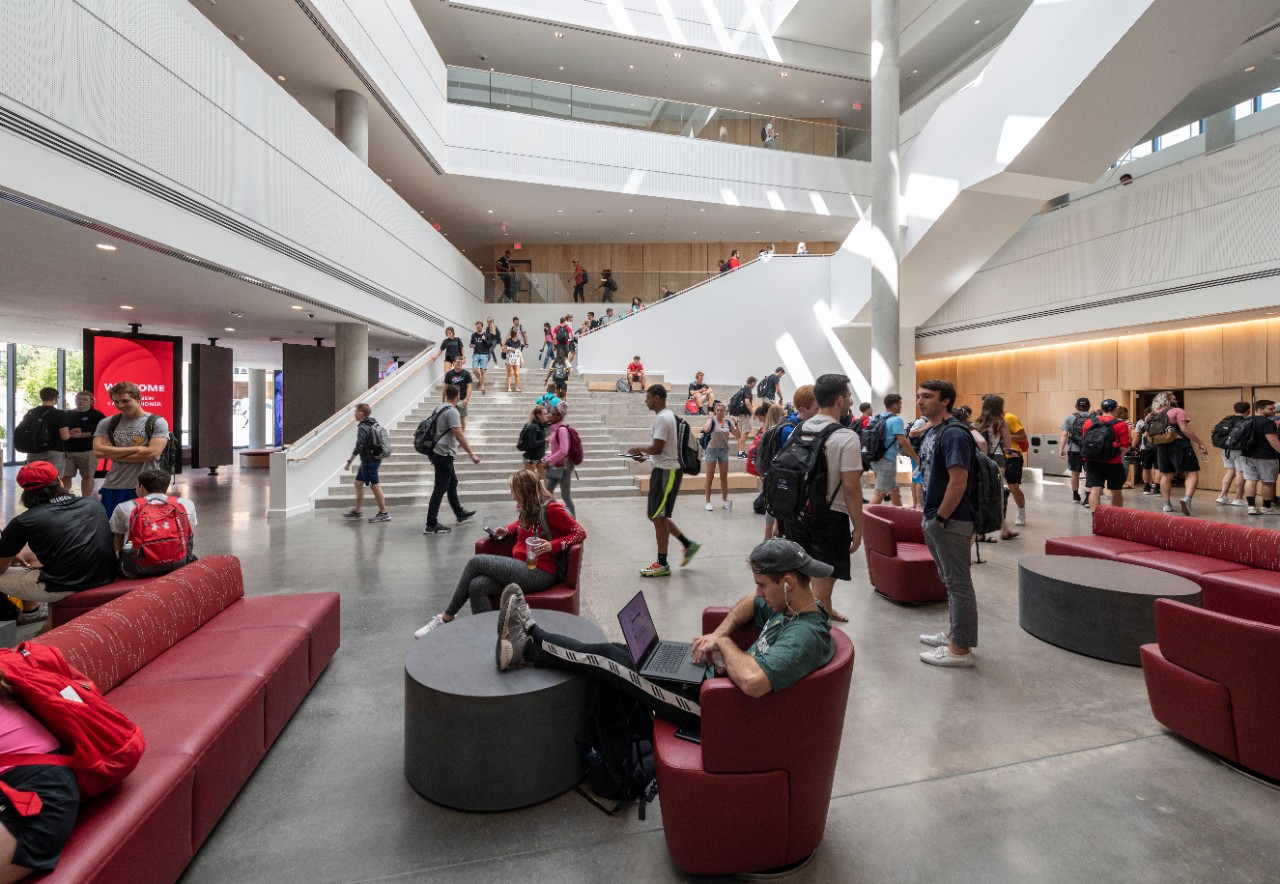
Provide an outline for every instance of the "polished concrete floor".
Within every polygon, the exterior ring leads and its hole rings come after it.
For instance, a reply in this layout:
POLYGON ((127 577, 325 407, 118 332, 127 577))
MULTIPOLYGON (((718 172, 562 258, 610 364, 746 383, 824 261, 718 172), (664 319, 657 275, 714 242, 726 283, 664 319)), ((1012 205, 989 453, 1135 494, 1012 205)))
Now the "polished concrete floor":
MULTIPOLYGON (((836 603, 846 613, 857 656, 825 841, 813 862, 792 880, 867 882, 1272 882, 1280 880, 1280 790, 1250 781, 1163 729, 1150 715, 1140 670, 1074 655, 1024 634, 1017 622, 1016 561, 1021 554, 1042 552, 1045 537, 1088 532, 1089 515, 1060 483, 1029 488, 1030 524, 1018 540, 983 547, 984 564, 974 566, 982 620, 978 664, 973 670, 939 670, 920 663, 917 634, 945 627, 945 606, 901 608, 870 591, 861 552, 855 557, 854 580, 837 588, 836 603)), ((199 505, 198 551, 235 553, 242 559, 250 595, 333 589, 343 596, 343 644, 335 659, 187 871, 185 882, 532 881, 684 880, 665 853, 657 804, 642 823, 634 813, 609 819, 572 792, 533 808, 500 814, 465 814, 433 805, 414 793, 403 777, 403 663, 413 629, 442 608, 482 526, 508 521, 512 507, 485 505, 474 523, 447 536, 423 537, 421 511, 394 512, 390 524, 346 523, 334 511, 268 521, 264 473, 232 470, 214 478, 186 473, 179 487, 199 505)), ((705 543, 694 563, 664 581, 643 581, 635 572, 653 559, 653 532, 644 520, 642 500, 583 500, 578 515, 588 531, 583 611, 617 639, 616 610, 639 588, 645 589, 660 631, 670 637, 692 637, 703 606, 731 601, 751 590, 744 557, 763 532, 746 496, 738 494, 734 511, 705 512, 698 497, 681 497, 675 517, 686 534, 705 543)), ((1246 521, 1241 511, 1214 507, 1211 495, 1200 496, 1197 516, 1246 521)), ((7 470, 0 514, 12 511, 12 470, 7 470)), ((708 819, 708 840, 734 824, 708 819)), ((1154 510, 1153 498, 1137 496, 1135 506, 1154 510)))

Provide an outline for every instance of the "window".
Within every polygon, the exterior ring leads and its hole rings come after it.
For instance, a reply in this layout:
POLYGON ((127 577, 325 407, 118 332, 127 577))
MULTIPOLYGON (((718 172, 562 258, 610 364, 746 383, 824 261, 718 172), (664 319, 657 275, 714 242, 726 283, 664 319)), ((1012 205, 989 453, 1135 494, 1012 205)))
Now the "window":
POLYGON ((1158 137, 1157 142, 1158 146, 1157 149, 1164 149, 1199 135, 1201 131, 1201 121, 1187 125, 1158 137))
POLYGON ((1243 102, 1235 106, 1235 119, 1238 120, 1253 113, 1254 107, 1255 99, 1251 99, 1247 101, 1243 102))
POLYGON ((1280 104, 1280 90, 1274 90, 1260 96, 1255 102, 1255 109, 1259 111, 1280 104))

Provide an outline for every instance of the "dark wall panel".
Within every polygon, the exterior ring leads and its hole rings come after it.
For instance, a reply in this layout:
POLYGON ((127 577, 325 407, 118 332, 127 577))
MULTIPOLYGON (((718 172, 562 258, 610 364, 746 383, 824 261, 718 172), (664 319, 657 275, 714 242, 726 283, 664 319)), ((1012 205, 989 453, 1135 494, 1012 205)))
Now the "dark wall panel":
POLYGON ((335 349, 329 347, 283 344, 283 434, 283 444, 290 445, 331 416, 337 408, 335 389, 336 377, 335 349))
POLYGON ((375 357, 369 357, 369 368, 368 377, 369 381, 368 386, 371 388, 377 384, 379 379, 379 360, 375 357))
POLYGON ((191 466, 195 468, 212 468, 233 463, 232 437, 233 427, 233 351, 229 348, 192 343, 190 376, 191 466))

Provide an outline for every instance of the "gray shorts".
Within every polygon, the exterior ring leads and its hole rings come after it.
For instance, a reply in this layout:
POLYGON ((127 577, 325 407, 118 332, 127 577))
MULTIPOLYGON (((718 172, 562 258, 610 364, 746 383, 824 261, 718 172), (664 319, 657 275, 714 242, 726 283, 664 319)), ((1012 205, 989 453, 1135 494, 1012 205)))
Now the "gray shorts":
POLYGON ((683 474, 681 469, 668 470, 655 468, 651 472, 650 483, 648 495, 648 516, 651 520, 661 517, 670 518, 673 512, 675 500, 678 494, 683 474))
POLYGON ((1229 470, 1236 470, 1240 469, 1240 462, 1242 458, 1240 452, 1234 451, 1222 450, 1221 455, 1224 469, 1229 470))
POLYGON ((891 492, 897 488, 897 458, 884 457, 870 464, 875 477, 875 491, 883 493, 891 492))
POLYGON ((1260 481, 1268 484, 1275 483, 1280 472, 1280 460, 1272 459, 1257 459, 1245 457, 1239 457, 1240 468, 1245 481, 1260 481))
POLYGON ((26 458, 26 463, 43 462, 47 462, 53 465, 61 475, 65 467, 65 453, 60 451, 51 451, 37 452, 29 453, 26 458))

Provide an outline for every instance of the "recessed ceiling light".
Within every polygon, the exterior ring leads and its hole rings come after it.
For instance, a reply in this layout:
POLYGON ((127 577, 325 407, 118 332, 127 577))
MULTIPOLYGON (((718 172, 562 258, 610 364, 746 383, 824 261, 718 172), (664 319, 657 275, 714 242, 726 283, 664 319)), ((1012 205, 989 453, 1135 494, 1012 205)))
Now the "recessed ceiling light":
POLYGON ((89 327, 90 332, 91 331, 100 331, 100 327, 89 327))
POLYGON ((304 310, 305 308, 301 305, 291 305, 291 309, 298 310, 304 310))
POLYGON ((244 313, 239 311, 229 311, 230 315, 236 318, 244 318, 244 313))
POLYGON ((820 103, 825 104, 825 99, 822 99, 820 103))
POLYGON ((913 70, 912 72, 913 76, 914 74, 918 74, 918 70, 913 70))
POLYGON ((557 210, 558 213, 563 213, 564 210, 562 209, 557 210))
POLYGON ((388 183, 392 183, 392 179, 391 178, 387 178, 384 180, 388 183))
POLYGON ((629 213, 633 213, 634 211, 634 209, 628 209, 629 213))
POLYGON ((131 310, 135 309, 132 306, 128 305, 122 305, 124 304, 120 305, 120 309, 125 310, 131 310))
POLYGON ((116 251, 117 247, 113 245, 103 243, 99 243, 95 245, 98 249, 106 251, 116 251))
POLYGON ((559 66, 559 68, 557 68, 561 71, 564 71, 564 66, 559 66))
POLYGON ((564 35, 562 32, 555 32, 554 34, 555 38, 562 39, 564 35))
POLYGON ((281 82, 285 82, 287 78, 283 75, 277 75, 276 79, 281 82))
POLYGON ((229 332, 234 332, 237 330, 233 327, 224 327, 224 331, 229 332))
POLYGON ((974 22, 975 25, 979 25, 981 22, 981 20, 980 19, 976 19, 974 22))
POLYGON ((490 209, 488 212, 489 214, 493 214, 494 212, 495 211, 490 209))
POLYGON ((634 64, 630 64, 628 68, 634 70, 635 66, 634 64))
POLYGON ((784 71, 783 71, 779 73, 780 78, 787 78, 788 76, 788 72, 784 71))
POLYGON ((678 52, 673 52, 673 57, 677 59, 683 58, 682 57, 682 53, 678 52))
POLYGON ((1245 68, 1245 72, 1252 72, 1256 70, 1256 66, 1252 65, 1250 66, 1245 68))

